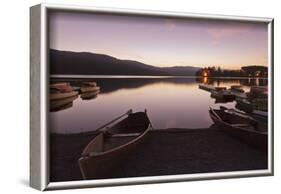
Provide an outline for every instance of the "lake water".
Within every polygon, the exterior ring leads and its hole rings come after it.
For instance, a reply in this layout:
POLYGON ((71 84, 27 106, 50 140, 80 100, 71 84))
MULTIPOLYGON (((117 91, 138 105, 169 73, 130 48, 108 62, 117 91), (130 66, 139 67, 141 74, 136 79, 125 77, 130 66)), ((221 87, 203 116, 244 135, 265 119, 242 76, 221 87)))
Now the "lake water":
POLYGON ((49 127, 51 132, 60 133, 76 133, 94 130, 122 114, 131 109, 135 112, 147 109, 148 115, 152 123, 154 128, 160 129, 171 128, 209 128, 213 123, 210 118, 208 113, 209 107, 218 107, 222 105, 227 107, 234 108, 236 103, 235 102, 221 103, 216 103, 215 99, 211 98, 209 92, 199 89, 198 86, 201 82, 216 86, 224 86, 229 87, 232 85, 242 85, 245 90, 249 90, 249 87, 253 85, 267 85, 267 79, 230 79, 215 79, 184 77, 125 77, 90 78, 84 79, 77 78, 73 79, 68 78, 66 79, 57 78, 50 81, 52 82, 65 81, 69 82, 74 86, 80 86, 83 81, 96 81, 100 88, 100 92, 95 98, 91 98, 86 100, 82 99, 80 95, 76 99, 72 99, 63 109, 49 113, 49 127))

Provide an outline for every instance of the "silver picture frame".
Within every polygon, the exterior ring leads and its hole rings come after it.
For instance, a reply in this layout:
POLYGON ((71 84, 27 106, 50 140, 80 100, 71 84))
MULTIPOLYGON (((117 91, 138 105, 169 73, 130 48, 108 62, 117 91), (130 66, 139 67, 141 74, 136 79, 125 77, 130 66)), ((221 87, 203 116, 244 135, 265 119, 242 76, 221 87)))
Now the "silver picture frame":
POLYGON ((30 70, 31 74, 30 81, 31 82, 30 89, 30 151, 30 186, 36 189, 41 190, 67 189, 72 188, 98 187, 107 186, 126 185, 169 182, 198 180, 217 179, 264 176, 272 176, 274 173, 274 155, 273 144, 274 138, 273 125, 273 105, 274 101, 273 96, 273 74, 274 70, 273 61, 273 44, 274 42, 273 37, 274 22, 273 18, 248 17, 204 14, 165 12, 159 11, 133 10, 109 8, 102 8, 82 6, 47 4, 41 4, 30 7, 30 70), (269 136, 268 157, 268 169, 264 170, 206 173, 179 175, 159 176, 147 177, 94 180, 62 182, 50 182, 49 177, 49 144, 48 121, 48 78, 49 74, 48 63, 48 10, 63 10, 79 12, 101 13, 116 14, 155 16, 182 18, 196 18, 213 20, 245 21, 263 23, 268 24, 268 58, 269 78, 268 82, 269 92, 269 113, 268 132, 269 136))

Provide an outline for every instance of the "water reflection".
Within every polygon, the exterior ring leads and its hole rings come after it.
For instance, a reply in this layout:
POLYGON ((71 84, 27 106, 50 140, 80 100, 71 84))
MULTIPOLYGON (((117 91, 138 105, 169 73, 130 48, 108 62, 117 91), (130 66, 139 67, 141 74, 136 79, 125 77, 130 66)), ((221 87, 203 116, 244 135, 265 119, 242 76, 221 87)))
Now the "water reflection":
POLYGON ((199 77, 195 80, 199 83, 201 83, 216 86, 220 87, 221 86, 229 86, 229 88, 232 85, 251 86, 267 86, 268 84, 268 79, 264 78, 239 78, 241 79, 233 78, 215 78, 203 77, 199 77))
MULTIPOLYGON (((235 102, 220 102, 210 98, 210 93, 197 88, 199 83, 208 83, 213 85, 230 87, 232 85, 243 85, 247 90, 251 84, 255 84, 258 82, 246 79, 214 79, 182 78, 98 78, 94 80, 101 87, 98 98, 94 97, 90 100, 83 100, 86 96, 82 96, 73 102, 73 107, 62 111, 54 112, 50 113, 50 127, 52 132, 63 133, 74 133, 93 130, 119 115, 130 108, 136 111, 142 111, 146 109, 154 127, 159 129, 166 128, 204 128, 209 127, 213 123, 209 117, 208 112, 209 106, 217 108, 222 104, 229 108, 235 108, 235 102)), ((83 81, 78 79, 72 80, 64 80, 68 81, 74 86, 79 86, 83 81)), ((267 80, 260 80, 257 84, 267 84, 267 80)))
POLYGON ((91 92, 82 93, 80 96, 82 100, 91 100, 97 98, 98 94, 99 94, 99 90, 91 92))
POLYGON ((77 96, 74 96, 70 97, 57 100, 51 100, 50 103, 50 112, 54 112, 63 110, 73 107, 73 101, 79 97, 77 96))

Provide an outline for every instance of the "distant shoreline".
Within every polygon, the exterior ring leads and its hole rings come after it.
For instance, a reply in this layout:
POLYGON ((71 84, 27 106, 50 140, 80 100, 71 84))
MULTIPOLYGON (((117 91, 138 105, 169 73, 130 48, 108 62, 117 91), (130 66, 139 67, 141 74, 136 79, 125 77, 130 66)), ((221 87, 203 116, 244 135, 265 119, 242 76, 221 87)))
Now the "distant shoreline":
MULTIPOLYGON (((138 75, 88 75, 62 74, 52 74, 49 76, 52 80, 52 78, 67 78, 80 79, 99 78, 203 78, 205 77, 199 76, 164 76, 138 75)), ((257 79, 255 78, 262 79, 268 79, 268 77, 206 77, 211 79, 215 78, 216 79, 257 79)))

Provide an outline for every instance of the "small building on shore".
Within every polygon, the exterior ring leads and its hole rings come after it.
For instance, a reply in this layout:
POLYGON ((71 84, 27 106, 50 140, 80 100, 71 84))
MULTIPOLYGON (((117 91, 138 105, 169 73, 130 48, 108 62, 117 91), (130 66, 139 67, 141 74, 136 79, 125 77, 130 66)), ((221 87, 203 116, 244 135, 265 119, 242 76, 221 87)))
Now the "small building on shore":
POLYGON ((264 66, 244 66, 246 67, 242 67, 241 70, 243 73, 244 74, 249 77, 267 77, 268 73, 268 67, 264 66))
POLYGON ((243 66, 245 67, 241 67, 241 69, 234 70, 230 70, 226 69, 223 70, 219 67, 206 67, 201 69, 196 72, 196 76, 201 77, 267 77, 268 75, 268 67, 264 66, 243 66))

